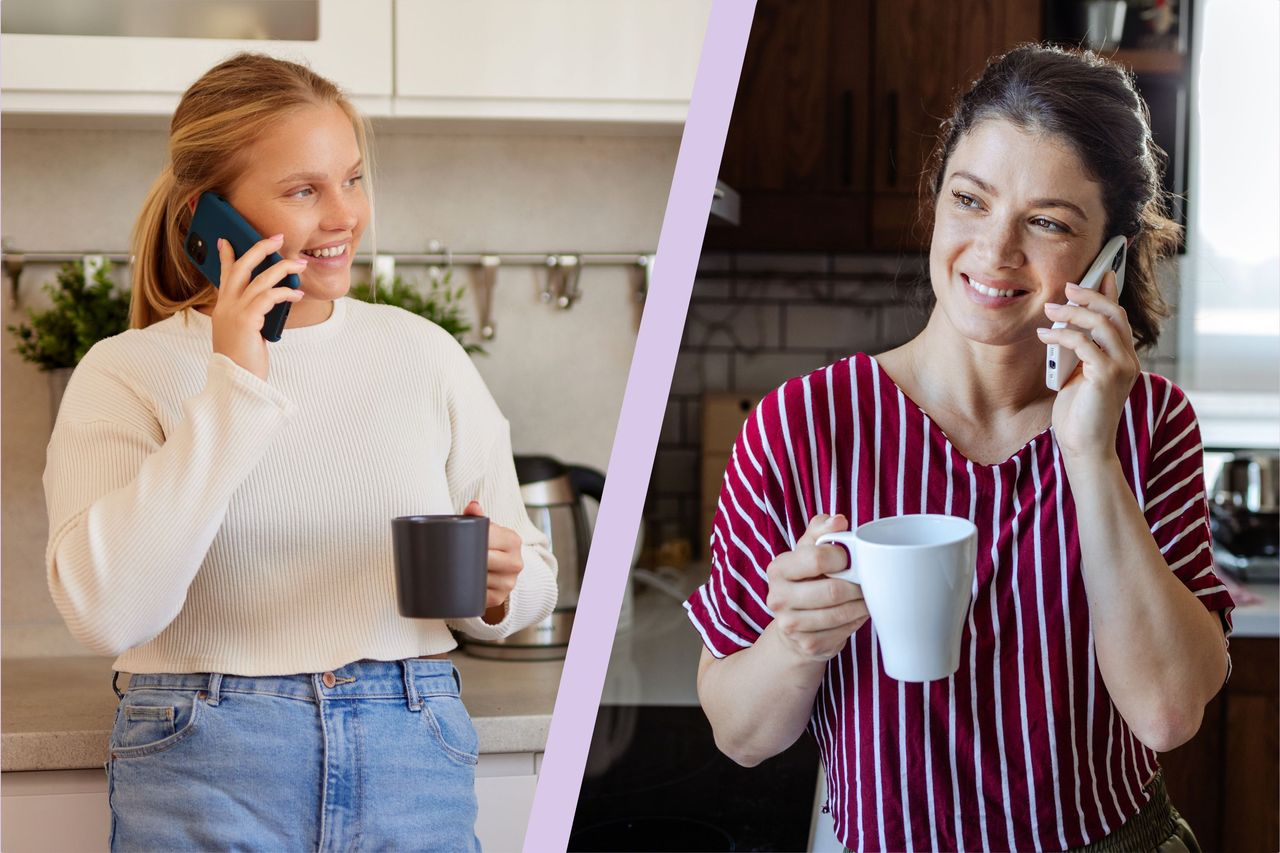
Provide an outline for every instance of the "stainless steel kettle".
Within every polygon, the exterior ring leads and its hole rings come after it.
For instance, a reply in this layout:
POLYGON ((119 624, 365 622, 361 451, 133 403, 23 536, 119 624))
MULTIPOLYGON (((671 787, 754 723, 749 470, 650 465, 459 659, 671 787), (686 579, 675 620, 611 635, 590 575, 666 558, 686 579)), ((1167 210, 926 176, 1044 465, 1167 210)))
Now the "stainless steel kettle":
POLYGON ((531 520, 547 537, 558 564, 557 578, 558 592, 556 608, 550 616, 497 642, 464 638, 464 650, 475 657, 511 660, 559 660, 565 656, 591 541, 591 531, 582 498, 588 497, 600 502, 605 480, 604 473, 583 466, 567 465, 547 456, 515 456, 515 465, 523 500, 531 520))

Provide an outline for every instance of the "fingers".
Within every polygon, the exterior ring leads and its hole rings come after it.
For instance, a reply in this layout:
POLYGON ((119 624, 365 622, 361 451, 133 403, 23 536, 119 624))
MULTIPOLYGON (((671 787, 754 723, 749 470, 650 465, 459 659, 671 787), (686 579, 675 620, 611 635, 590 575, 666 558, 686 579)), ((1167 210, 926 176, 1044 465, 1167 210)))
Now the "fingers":
POLYGON ((848 519, 841 514, 832 515, 818 514, 811 520, 805 532, 797 542, 797 549, 802 545, 814 545, 820 536, 830 532, 840 532, 848 529, 848 519))
MULTIPOLYGON (((284 287, 286 288, 274 288, 260 295, 250 303, 252 314, 260 321, 264 321, 266 315, 275 305, 286 301, 295 303, 303 298, 304 294, 300 290, 284 287)), ((261 322, 257 328, 261 329, 261 322)))
POLYGON ((476 516, 484 516, 484 511, 480 503, 475 500, 471 500, 463 509, 463 515, 476 516))
POLYGON ((1068 327, 1060 329, 1048 329, 1040 328, 1036 330, 1041 340, 1047 344, 1056 343, 1073 351, 1079 358, 1082 364, 1091 365, 1095 367, 1103 367, 1107 361, 1107 356, 1093 340, 1085 333, 1068 327))
POLYGON ((228 266, 226 259, 227 255, 220 254, 220 258, 223 262, 223 287, 230 286, 235 293, 241 291, 250 283, 252 270, 258 267, 271 253, 276 252, 282 247, 284 234, 278 234, 259 241, 252 246, 237 259, 234 256, 234 252, 228 240, 223 239, 219 241, 226 244, 226 251, 231 255, 232 263, 228 266))
POLYGON ((1109 353, 1118 353, 1124 351, 1124 344, 1119 330, 1109 318, 1098 311, 1085 307, 1047 303, 1044 308, 1047 317, 1056 322, 1065 322, 1077 328, 1089 332, 1093 342, 1109 353))
POLYGON ((260 273, 244 290, 245 295, 250 298, 276 287, 290 274, 298 274, 307 268, 307 261, 303 259, 284 259, 260 273))
POLYGON ((818 610, 834 608, 862 598, 861 587, 846 580, 827 578, 819 578, 805 581, 770 587, 767 603, 770 609, 776 613, 783 610, 818 610))

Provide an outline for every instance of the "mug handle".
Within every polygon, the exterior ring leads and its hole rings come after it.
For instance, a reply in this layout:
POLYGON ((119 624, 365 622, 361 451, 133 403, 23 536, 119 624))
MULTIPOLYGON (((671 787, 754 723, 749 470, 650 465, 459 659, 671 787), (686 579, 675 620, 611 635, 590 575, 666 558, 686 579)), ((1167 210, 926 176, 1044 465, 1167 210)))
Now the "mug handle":
POLYGON ((844 570, 826 575, 834 579, 839 579, 860 584, 861 582, 853 557, 853 544, 855 540, 855 531, 841 531, 824 534, 817 539, 816 545, 833 544, 844 547, 848 554, 850 566, 844 570))

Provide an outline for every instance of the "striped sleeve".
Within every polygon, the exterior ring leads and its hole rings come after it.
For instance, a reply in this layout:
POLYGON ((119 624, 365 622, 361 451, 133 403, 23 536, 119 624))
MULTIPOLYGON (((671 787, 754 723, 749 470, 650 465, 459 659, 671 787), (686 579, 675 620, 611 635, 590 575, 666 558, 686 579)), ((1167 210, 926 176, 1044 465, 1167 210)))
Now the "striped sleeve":
POLYGON ((776 556, 793 548, 795 539, 789 532, 790 513, 787 503, 789 497, 782 472, 787 468, 787 449, 782 447, 780 409, 784 395, 782 388, 766 396, 746 421, 733 448, 724 475, 709 544, 711 563, 710 578, 684 602, 689 617, 708 649, 719 658, 751 646, 774 617, 767 605, 768 590, 767 567, 776 556))
POLYGON ((1151 402, 1155 419, 1145 486, 1144 513, 1154 538, 1169 568, 1202 602, 1209 611, 1220 611, 1228 634, 1231 629, 1231 612, 1235 603, 1215 573, 1205 483, 1203 448, 1197 419, 1185 393, 1173 383, 1154 375, 1151 402))

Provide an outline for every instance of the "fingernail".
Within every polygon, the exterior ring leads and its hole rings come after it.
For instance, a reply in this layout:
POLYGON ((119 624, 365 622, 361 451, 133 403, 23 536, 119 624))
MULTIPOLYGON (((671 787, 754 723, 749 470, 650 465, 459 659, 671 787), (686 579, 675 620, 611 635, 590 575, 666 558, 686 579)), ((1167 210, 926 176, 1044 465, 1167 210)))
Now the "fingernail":
POLYGON ((217 247, 219 251, 221 251, 225 242, 225 238, 218 238, 217 243, 217 247))
POLYGON ((1041 336, 1048 334, 1050 330, 1045 328, 1037 328, 1036 333, 1041 336))
POLYGON ((1068 289, 1074 289, 1078 290, 1081 289, 1077 283, 1069 282, 1066 285, 1068 289))
POLYGON ((282 233, 271 236, 270 240, 277 242, 282 242, 284 237, 283 233, 282 233))
POLYGON ((300 257, 293 259, 297 262, 305 266, 309 263, 309 259, 303 256, 298 256, 300 257))

